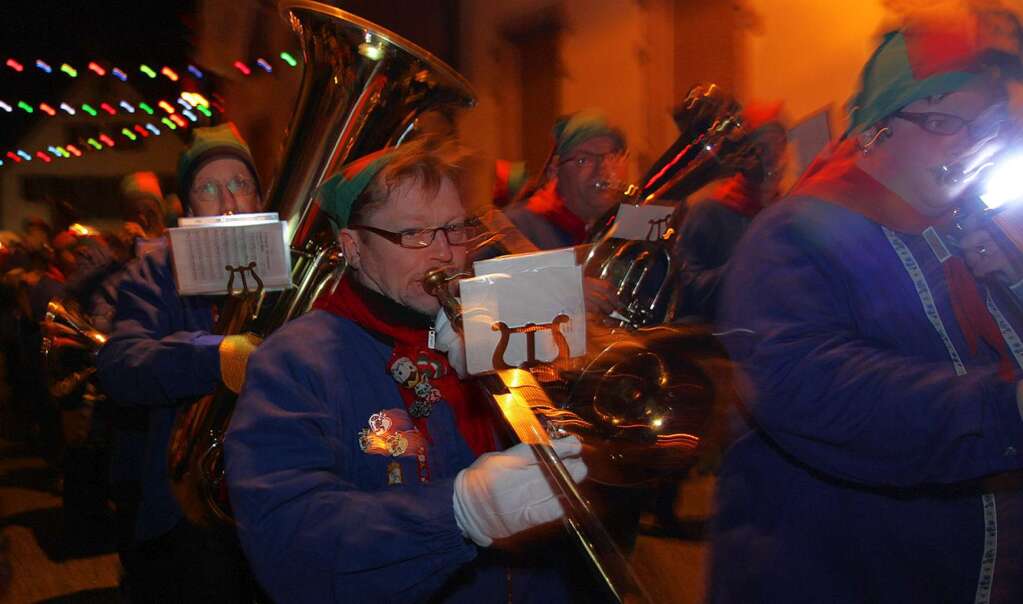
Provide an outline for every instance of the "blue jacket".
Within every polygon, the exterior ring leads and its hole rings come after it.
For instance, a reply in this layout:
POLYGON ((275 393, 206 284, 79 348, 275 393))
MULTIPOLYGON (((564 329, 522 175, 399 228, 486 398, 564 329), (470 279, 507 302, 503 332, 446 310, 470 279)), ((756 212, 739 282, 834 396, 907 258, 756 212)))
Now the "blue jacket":
POLYGON ((528 199, 510 206, 504 211, 506 215, 522 234, 541 250, 547 250, 573 246, 577 244, 573 239, 572 235, 559 227, 545 217, 530 210, 528 206, 528 199))
POLYGON ((172 529, 183 516, 171 492, 167 469, 167 448, 178 409, 199 397, 213 392, 220 381, 219 345, 222 337, 210 333, 213 327, 213 299, 206 297, 179 297, 173 277, 169 249, 165 247, 153 251, 129 266, 127 275, 120 285, 112 334, 99 353, 97 361, 98 373, 104 390, 119 404, 149 407, 149 426, 142 485, 143 497, 136 528, 136 540, 142 541, 154 538, 172 529))
MULTIPOLYGON (((1021 504, 1019 489, 998 490, 985 477, 1023 467, 1023 420, 1016 398, 1016 385, 996 377, 997 354, 985 346, 971 356, 950 304, 949 287, 938 255, 922 236, 891 231, 847 209, 806 197, 785 200, 758 215, 731 261, 719 314, 727 348, 744 373, 742 434, 726 455, 718 485, 719 507, 713 542, 711 592, 712 602, 986 602, 1005 588, 1006 571, 1021 561, 1006 559, 1006 552, 1019 556, 1020 526, 997 522, 1021 504)), ((1015 318, 1008 316, 1007 340, 1021 332, 1015 318)), ((1018 365, 1023 348, 1013 347, 1018 365)))
POLYGON ((528 559, 503 557, 497 552, 479 549, 463 537, 453 515, 453 483, 457 472, 471 464, 475 457, 458 432, 451 408, 438 402, 427 421, 432 443, 428 446, 429 482, 420 483, 417 458, 364 453, 359 445, 359 434, 373 414, 383 410, 401 415, 405 409, 396 383, 384 369, 393 349, 350 321, 317 309, 277 330, 250 358, 246 381, 225 440, 228 485, 241 543, 260 583, 275 601, 316 602, 417 602, 433 598, 454 602, 507 602, 509 575, 514 601, 560 602, 570 599, 549 552, 531 551, 528 559), (396 461, 401 465, 402 484, 389 484, 390 464, 396 461))

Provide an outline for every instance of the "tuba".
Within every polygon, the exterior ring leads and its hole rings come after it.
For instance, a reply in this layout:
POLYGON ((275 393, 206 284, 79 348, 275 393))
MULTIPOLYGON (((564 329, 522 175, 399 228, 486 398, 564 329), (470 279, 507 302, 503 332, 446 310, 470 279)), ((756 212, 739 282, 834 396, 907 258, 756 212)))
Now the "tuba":
MULTIPOLYGON (((386 29, 332 6, 307 0, 283 0, 278 7, 301 41, 305 67, 281 167, 267 195, 268 211, 276 211, 287 224, 286 234, 293 260, 292 288, 275 294, 258 290, 234 299, 221 315, 221 329, 226 333, 251 332, 264 336, 310 308, 320 293, 335 286, 346 265, 335 243, 327 218, 314 201, 318 186, 346 162, 389 145, 399 144, 414 133, 417 116, 432 109, 470 107, 476 103, 469 83, 455 71, 423 49, 386 29)), ((237 398, 222 384, 217 392, 192 404, 180 415, 172 435, 169 458, 172 487, 187 518, 203 527, 232 522, 224 480, 222 441, 237 398)))
POLYGON ((635 328, 673 321, 679 293, 676 288, 678 273, 682 269, 676 256, 677 234, 686 213, 685 197, 712 181, 755 166, 757 159, 751 135, 742 118, 740 106, 715 84, 693 86, 674 116, 681 135, 648 171, 641 184, 625 186, 619 183, 599 182, 598 187, 615 189, 622 193, 622 204, 674 203, 676 207, 666 224, 653 231, 647 241, 614 239, 612 229, 620 203, 597 222, 590 235, 591 245, 584 262, 585 275, 613 283, 623 306, 617 318, 622 325, 635 328))

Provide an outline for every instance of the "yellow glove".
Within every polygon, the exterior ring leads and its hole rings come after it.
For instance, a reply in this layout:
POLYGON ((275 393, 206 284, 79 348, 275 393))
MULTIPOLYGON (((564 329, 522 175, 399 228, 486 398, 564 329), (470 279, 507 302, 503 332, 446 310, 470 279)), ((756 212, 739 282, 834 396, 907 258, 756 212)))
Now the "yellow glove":
POLYGON ((220 370, 223 383, 234 393, 239 394, 244 381, 248 357, 263 340, 259 337, 250 333, 234 335, 224 337, 219 346, 220 370))

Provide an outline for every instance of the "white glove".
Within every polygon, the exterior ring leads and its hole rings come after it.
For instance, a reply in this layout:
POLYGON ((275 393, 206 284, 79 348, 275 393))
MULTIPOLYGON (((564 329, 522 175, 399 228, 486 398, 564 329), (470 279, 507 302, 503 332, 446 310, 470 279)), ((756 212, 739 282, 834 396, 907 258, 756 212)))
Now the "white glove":
POLYGON ((451 324, 445 312, 442 308, 438 313, 434 323, 435 339, 434 348, 439 351, 447 353, 449 363, 455 370, 459 377, 463 379, 468 376, 464 340, 451 324))
MULTIPOLYGON (((469 467, 459 472, 455 480, 453 502, 456 521, 463 534, 482 547, 488 547, 493 540, 507 537, 536 526, 559 519, 564 515, 564 510, 549 486, 533 452, 528 445, 521 443, 504 451, 484 454, 469 467)), ((588 470, 579 455, 583 447, 577 438, 571 436, 551 442, 575 482, 583 481, 588 470)))

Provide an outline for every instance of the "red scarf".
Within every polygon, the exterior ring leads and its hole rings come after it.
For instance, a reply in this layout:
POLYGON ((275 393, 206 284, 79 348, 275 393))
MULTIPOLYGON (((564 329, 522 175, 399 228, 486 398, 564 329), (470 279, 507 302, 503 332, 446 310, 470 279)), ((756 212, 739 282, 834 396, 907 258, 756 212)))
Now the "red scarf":
MULTIPOLYGON (((345 277, 333 291, 322 294, 313 307, 349 319, 370 332, 393 342, 395 357, 407 357, 414 362, 421 356, 440 367, 441 376, 431 379, 432 386, 440 391, 442 400, 446 401, 453 411, 459 432, 476 455, 495 450, 490 409, 475 397, 475 391, 460 380, 444 355, 427 347, 429 331, 425 324, 427 320, 416 312, 414 320, 408 319, 414 312, 353 282, 353 278, 345 277), (382 315, 394 315, 385 319, 382 315), (369 307, 375 301, 374 308, 369 307)), ((417 398, 411 389, 396 384, 408 411, 417 398)), ((413 418, 416 428, 431 442, 426 418, 413 418)), ((380 369, 390 377, 390 361, 380 369)))
POLYGON ((570 236, 572 246, 585 242, 587 229, 586 224, 583 220, 565 207, 563 200, 556 190, 556 180, 552 180, 530 197, 526 205, 527 210, 537 215, 543 216, 550 222, 570 236))
MULTIPOLYGON (((853 211, 876 223, 907 234, 920 235, 929 227, 941 227, 949 225, 952 219, 951 211, 940 217, 930 217, 922 215, 895 193, 855 165, 857 148, 854 140, 850 139, 837 146, 826 160, 817 159, 793 191, 793 195, 814 197, 853 211)), ((976 355, 980 340, 988 344, 999 355, 999 375, 1008 382, 1014 379, 1015 367, 1001 332, 988 310, 976 281, 961 257, 954 255, 942 263, 949 289, 953 311, 972 355, 976 355)))
POLYGON ((720 185, 717 189, 714 198, 716 202, 748 218, 752 218, 764 208, 760 201, 761 193, 759 185, 752 182, 742 174, 737 174, 720 185))

